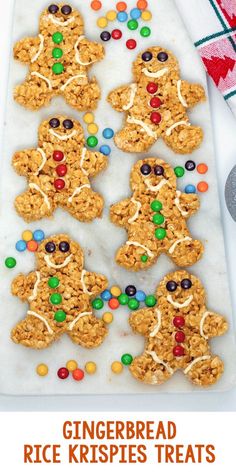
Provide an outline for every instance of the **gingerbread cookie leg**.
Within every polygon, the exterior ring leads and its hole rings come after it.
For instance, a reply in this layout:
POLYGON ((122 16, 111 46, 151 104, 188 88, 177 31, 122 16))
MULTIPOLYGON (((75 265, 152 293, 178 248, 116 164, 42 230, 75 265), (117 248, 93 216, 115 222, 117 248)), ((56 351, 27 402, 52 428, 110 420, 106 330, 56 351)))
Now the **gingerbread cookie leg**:
POLYGON ((140 356, 135 358, 130 367, 130 371, 133 376, 138 380, 143 382, 147 384, 159 385, 167 381, 174 374, 174 370, 169 367, 165 362, 158 358, 155 352, 146 352, 140 356))
POLYGON ((61 90, 68 104, 74 108, 79 111, 83 111, 92 110, 96 109, 98 100, 99 100, 101 95, 100 88, 95 78, 94 78, 89 82, 84 83, 86 84, 79 84, 75 76, 74 81, 72 77, 67 83, 62 86, 61 90))
POLYGON ((25 192, 16 197, 15 202, 15 207, 19 215, 24 218, 25 222, 30 222, 35 221, 41 219, 45 217, 50 217, 55 209, 54 201, 49 197, 40 188, 37 184, 31 183, 29 189, 25 192))
POLYGON ((49 323, 44 317, 33 311, 29 311, 26 318, 16 325, 13 329, 11 333, 11 339, 17 344, 21 344, 27 347, 37 349, 43 349, 49 346, 60 334, 60 329, 58 332, 54 331, 49 323))
POLYGON ((40 74, 36 72, 32 72, 28 77, 25 82, 15 87, 14 94, 14 99, 21 105, 29 109, 33 110, 37 110, 44 106, 49 105, 53 95, 52 85, 49 79, 40 74))
POLYGON ((93 348, 97 347, 101 345, 108 333, 107 329, 103 321, 98 319, 90 312, 85 312, 79 314, 74 320, 73 322, 69 324, 67 332, 71 339, 77 344, 83 347, 88 348, 93 348))
POLYGON ((224 371, 224 365, 221 359, 217 356, 213 356, 209 354, 209 355, 204 356, 194 359, 187 367, 184 372, 192 383, 199 386, 209 386, 215 384, 220 378, 224 371))
POLYGON ((203 138, 203 132, 201 128, 197 126, 188 125, 187 120, 186 123, 182 122, 178 122, 174 124, 164 132, 162 136, 166 144, 175 152, 181 154, 187 154, 192 152, 200 146, 202 142, 203 138))
POLYGON ((114 140, 117 147, 123 151, 128 152, 142 152, 146 151, 155 143, 156 139, 152 130, 145 126, 145 130, 141 125, 127 122, 125 127, 119 132, 115 136, 114 140))
POLYGON ((84 185, 80 185, 72 190, 72 192, 68 199, 63 197, 61 203, 59 205, 68 211, 76 218, 80 221, 84 222, 88 222, 93 220, 93 219, 101 217, 104 205, 104 201, 101 195, 95 192, 90 188, 90 184, 86 184, 84 185))
POLYGON ((201 258, 204 251, 204 248, 201 242, 197 240, 193 240, 190 236, 184 236, 180 238, 171 242, 168 252, 169 258, 170 256, 174 263, 180 267, 185 267, 190 266, 194 264, 201 258))

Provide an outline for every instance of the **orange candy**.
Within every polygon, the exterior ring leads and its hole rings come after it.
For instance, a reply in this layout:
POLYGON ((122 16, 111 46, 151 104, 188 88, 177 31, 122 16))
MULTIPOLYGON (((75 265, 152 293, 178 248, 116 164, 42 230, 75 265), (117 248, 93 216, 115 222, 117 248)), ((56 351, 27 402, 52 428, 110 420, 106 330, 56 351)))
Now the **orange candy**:
POLYGON ((93 0, 91 3, 91 8, 96 11, 100 10, 102 6, 102 4, 100 0, 93 0))
POLYGON ((73 379, 77 381, 82 381, 84 377, 84 371, 82 371, 82 370, 78 368, 76 369, 72 372, 73 379))
POLYGON ((202 193, 207 192, 207 191, 209 187, 208 183, 204 181, 202 181, 198 183, 197 187, 198 191, 202 193))
POLYGON ((137 4, 137 8, 139 8, 141 10, 145 10, 148 6, 148 2, 145 0, 138 0, 137 4))
POLYGON ((27 249, 31 252, 36 252, 38 248, 38 243, 36 241, 32 240, 28 242, 27 245, 27 249))
POLYGON ((127 8, 127 4, 124 2, 118 2, 116 5, 117 10, 121 12, 126 10, 127 8))
POLYGON ((207 173, 208 169, 208 166, 206 164, 202 163, 201 163, 197 166, 197 170, 199 174, 203 174, 207 173))
POLYGON ((118 308, 120 305, 118 299, 114 298, 111 298, 108 303, 109 307, 114 310, 118 308))

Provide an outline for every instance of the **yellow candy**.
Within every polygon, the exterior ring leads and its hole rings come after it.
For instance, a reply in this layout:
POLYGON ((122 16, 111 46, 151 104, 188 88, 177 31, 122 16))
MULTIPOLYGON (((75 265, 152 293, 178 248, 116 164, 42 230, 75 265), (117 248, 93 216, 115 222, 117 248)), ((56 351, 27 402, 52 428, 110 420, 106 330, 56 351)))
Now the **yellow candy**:
POLYGON ((70 373, 71 372, 72 372, 78 368, 78 364, 75 360, 71 360, 67 362, 66 366, 70 373))
POLYGON ((118 286, 115 286, 111 287, 110 291, 113 296, 115 297, 119 297, 121 294, 122 293, 120 288, 118 286))
POLYGON ((87 128, 89 133, 93 135, 97 134, 98 130, 99 130, 98 126, 94 123, 90 123, 92 124, 89 124, 87 128))
POLYGON ((112 10, 111 10, 107 12, 106 16, 107 20, 112 21, 114 21, 116 19, 117 15, 116 11, 112 10))
POLYGON ((106 312, 104 313, 102 318, 104 322, 108 324, 112 323, 113 319, 113 314, 110 312, 106 312))
POLYGON ((42 377, 47 376, 49 370, 47 365, 45 364, 41 364, 37 366, 36 371, 38 375, 42 377))
POLYGON ((25 230, 22 234, 22 239, 27 242, 31 241, 33 238, 33 233, 29 230, 25 230))
POLYGON ((97 21, 97 26, 101 28, 105 28, 107 26, 108 22, 106 18, 104 17, 100 17, 97 21))
POLYGON ((112 363, 111 368, 111 369, 114 374, 118 374, 122 373, 123 369, 123 366, 121 362, 117 361, 116 361, 112 363))
POLYGON ((150 11, 144 10, 146 11, 143 11, 141 16, 144 21, 150 21, 152 18, 152 13, 150 11))
POLYGON ((94 122, 94 117, 93 113, 86 113, 83 117, 83 119, 86 124, 90 124, 94 122))
POLYGON ((85 368, 86 372, 90 375, 92 375, 96 373, 97 367, 96 363, 92 362, 87 362, 85 366, 85 368))

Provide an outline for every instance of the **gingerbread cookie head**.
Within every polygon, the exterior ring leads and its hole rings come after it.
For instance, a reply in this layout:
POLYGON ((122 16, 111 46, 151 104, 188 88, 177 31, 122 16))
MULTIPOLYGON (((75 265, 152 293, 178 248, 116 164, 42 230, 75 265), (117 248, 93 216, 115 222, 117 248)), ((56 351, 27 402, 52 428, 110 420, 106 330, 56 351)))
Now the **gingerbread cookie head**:
POLYGON ((40 146, 47 145, 47 147, 49 143, 53 146, 54 150, 56 145, 60 150, 60 147, 67 149, 67 152, 74 151, 78 151, 78 148, 85 144, 83 128, 78 121, 61 115, 56 115, 51 118, 42 122, 39 129, 39 142, 40 146))
POLYGON ((150 81, 150 79, 157 79, 165 75, 175 72, 179 73, 179 69, 178 62, 175 57, 171 52, 160 47, 151 47, 140 53, 134 63, 133 68, 134 75, 138 83, 142 79, 145 81, 150 81))
POLYGON ((142 194, 154 196, 155 192, 157 194, 165 186, 170 191, 171 189, 175 191, 176 189, 176 177, 174 172, 172 168, 164 161, 160 159, 154 158, 148 158, 143 160, 139 160, 134 166, 131 173, 131 187, 133 191, 142 194))
POLYGON ((48 8, 44 10, 40 17, 40 31, 43 31, 51 26, 52 29, 65 28, 66 34, 73 33, 76 25, 76 33, 82 35, 84 31, 84 27, 83 20, 79 12, 71 6, 67 4, 63 3, 59 3, 55 4, 49 4, 48 8))
POLYGON ((78 243, 71 240, 66 234, 60 234, 44 240, 40 245, 36 254, 37 261, 39 269, 47 268, 48 269, 65 269, 69 264, 73 264, 74 267, 78 270, 82 270, 84 265, 84 258, 83 253, 78 243))
POLYGON ((177 271, 167 275, 161 282, 157 288, 156 294, 158 299, 158 303, 166 314, 170 311, 181 310, 187 315, 196 316, 205 305, 206 302, 205 291, 199 279, 185 271, 177 271))

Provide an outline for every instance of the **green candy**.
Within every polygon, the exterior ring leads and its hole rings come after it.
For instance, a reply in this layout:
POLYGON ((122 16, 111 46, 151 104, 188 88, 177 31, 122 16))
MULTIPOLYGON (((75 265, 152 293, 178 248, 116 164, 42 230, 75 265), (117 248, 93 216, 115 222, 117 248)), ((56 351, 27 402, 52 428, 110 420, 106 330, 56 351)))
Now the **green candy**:
POLYGON ((52 57, 56 59, 60 59, 63 55, 63 52, 61 48, 54 48, 52 52, 52 57))
POLYGON ((98 298, 97 297, 94 301, 93 299, 92 306, 95 310, 99 310, 103 308, 104 307, 104 303, 102 299, 98 298))
POLYGON ((137 30, 138 26, 138 22, 134 19, 132 19, 128 21, 127 25, 130 30, 137 30))
POLYGON ((63 310, 59 310, 55 313, 54 318, 54 320, 59 323, 61 323, 65 321, 66 319, 66 314, 63 310))
POLYGON ((137 310, 139 308, 140 304, 136 299, 132 298, 130 300, 129 298, 128 306, 130 310, 137 310))
POLYGON ((145 303, 147 307, 152 307, 156 305, 157 301, 156 297, 153 295, 148 295, 145 300, 145 303))
POLYGON ((141 261, 144 263, 146 263, 148 260, 148 256, 146 255, 142 255, 141 257, 141 261))
POLYGON ((48 286, 53 289, 57 288, 60 284, 60 282, 58 278, 56 277, 51 277, 48 282, 48 286))
POLYGON ((118 300, 121 306, 122 305, 127 305, 129 301, 129 299, 128 295, 127 295, 123 293, 118 297, 118 300))
POLYGON ((53 305, 57 305, 61 304, 62 300, 62 298, 61 294, 57 293, 55 293, 50 296, 50 301, 53 305))
POLYGON ((59 75, 64 71, 64 67, 62 63, 58 62, 59 63, 55 63, 52 67, 53 73, 57 75, 59 75))
POLYGON ((6 258, 5 262, 5 266, 9 269, 11 269, 15 267, 17 263, 15 258, 11 257, 7 257, 9 258, 6 258))
POLYGON ((157 200, 154 200, 151 204, 150 206, 153 211, 158 212, 162 210, 163 206, 161 202, 157 200))
POLYGON ((60 44, 63 40, 64 38, 62 34, 63 33, 57 32, 53 34, 52 39, 55 44, 60 44))
POLYGON ((163 228, 159 228, 155 230, 155 237, 159 240, 163 240, 166 236, 166 230, 163 228))
POLYGON ((96 147, 98 143, 98 140, 96 136, 89 136, 87 139, 87 145, 92 148, 96 147))
POLYGON ((142 27, 140 31, 140 35, 143 37, 149 37, 151 34, 151 29, 149 27, 145 26, 146 27, 142 27))
POLYGON ((180 178, 184 176, 185 172, 184 168, 180 166, 178 166, 174 168, 174 171, 177 178, 180 178))
POLYGON ((165 219, 163 215, 159 213, 156 213, 153 217, 153 223, 157 225, 160 225, 164 223, 165 219))
POLYGON ((123 356, 122 354, 121 361, 124 365, 130 365, 132 363, 133 359, 132 355, 128 354, 124 354, 123 356))

